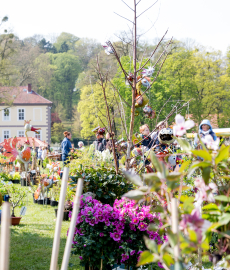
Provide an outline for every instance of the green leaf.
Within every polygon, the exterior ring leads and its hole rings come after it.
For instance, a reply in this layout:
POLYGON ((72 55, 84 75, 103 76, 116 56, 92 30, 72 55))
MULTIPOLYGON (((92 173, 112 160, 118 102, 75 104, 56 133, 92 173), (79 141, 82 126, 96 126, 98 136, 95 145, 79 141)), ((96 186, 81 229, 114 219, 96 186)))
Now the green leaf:
POLYGON ((139 190, 143 192, 147 192, 149 188, 148 186, 141 186, 143 187, 139 187, 138 191, 139 190))
POLYGON ((196 156, 199 157, 203 158, 203 159, 211 162, 212 161, 212 157, 208 151, 202 150, 194 150, 190 151, 196 156))
POLYGON ((210 175, 211 171, 211 167, 205 167, 204 169, 203 167, 202 174, 202 178, 203 178, 206 185, 210 184, 209 183, 210 175))
POLYGON ((190 164, 190 161, 186 161, 182 163, 180 168, 179 171, 181 173, 182 173, 187 169, 190 164))
POLYGON ((144 237, 145 244, 148 249, 154 253, 157 253, 158 251, 157 245, 155 241, 150 239, 145 236, 144 237))
POLYGON ((170 270, 183 270, 186 268, 184 268, 182 263, 180 262, 175 262, 175 264, 170 267, 170 270))
POLYGON ((219 222, 221 225, 225 225, 229 223, 230 221, 230 213, 225 213, 220 217, 219 222))
POLYGON ((151 263, 152 261, 153 263, 154 257, 155 256, 148 251, 145 251, 141 253, 139 259, 137 266, 139 266, 151 263))
POLYGON ((160 162, 156 156, 153 151, 150 151, 150 156, 152 164, 153 164, 157 171, 162 172, 162 167, 160 162))
POLYGON ((195 231, 193 230, 188 229, 189 237, 192 242, 197 243, 197 235, 195 231))
POLYGON ((171 230, 168 230, 167 233, 170 245, 173 247, 177 244, 179 239, 178 240, 178 235, 173 233, 171 230))
POLYGON ((193 205, 194 199, 193 197, 189 197, 188 199, 184 201, 183 206, 183 208, 185 212, 190 214, 194 208, 194 203, 193 205))
POLYGON ((201 167, 202 168, 208 167, 212 165, 210 162, 204 161, 202 162, 195 162, 191 165, 190 169, 201 167))
POLYGON ((224 195, 217 195, 219 196, 215 196, 215 200, 219 201, 230 202, 230 197, 228 197, 224 195))
POLYGON ((150 183, 154 183, 156 181, 160 182, 160 178, 158 177, 156 173, 150 173, 146 174, 143 174, 144 181, 147 183, 152 182, 150 183))
POLYGON ((138 200, 142 199, 145 194, 146 193, 141 192, 143 191, 137 190, 133 190, 131 191, 130 191, 124 194, 122 197, 125 197, 129 199, 138 200))
POLYGON ((220 211, 217 205, 213 203, 209 203, 211 204, 208 204, 204 206, 203 206, 202 210, 204 211, 207 210, 216 211, 220 211))
POLYGON ((164 208, 162 206, 158 205, 156 207, 155 206, 153 210, 155 210, 153 211, 157 213, 162 212, 160 213, 164 212, 164 208))
POLYGON ((173 180, 173 181, 178 179, 181 175, 181 173, 177 172, 171 172, 173 173, 168 173, 170 174, 166 176, 167 180, 170 180, 168 181, 172 180, 173 180))
POLYGON ((170 265, 174 263, 174 260, 170 254, 166 253, 163 255, 163 260, 165 264, 169 267, 170 265))
POLYGON ((187 140, 175 137, 175 138, 180 145, 184 151, 189 152, 191 152, 192 149, 191 146, 187 140))
POLYGON ((125 176, 129 181, 138 186, 143 186, 143 182, 140 177, 139 175, 131 173, 128 171, 123 170, 123 172, 125 176))
POLYGON ((217 164, 223 160, 228 158, 229 156, 229 148, 230 146, 226 146, 222 148, 217 155, 215 159, 215 164, 217 164))

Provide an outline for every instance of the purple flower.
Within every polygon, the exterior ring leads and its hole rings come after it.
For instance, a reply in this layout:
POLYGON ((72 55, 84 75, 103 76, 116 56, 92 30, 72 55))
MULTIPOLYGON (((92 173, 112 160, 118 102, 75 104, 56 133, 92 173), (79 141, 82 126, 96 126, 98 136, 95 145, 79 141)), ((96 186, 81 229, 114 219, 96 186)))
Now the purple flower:
POLYGON ((136 231, 136 228, 134 224, 130 223, 129 225, 131 230, 136 231))
POLYGON ((115 233, 110 233, 110 237, 113 238, 114 241, 120 241, 121 239, 121 235, 117 232, 113 232, 115 233))
POLYGON ((122 256, 121 262, 124 262, 129 259, 129 255, 125 254, 120 255, 122 256))
POLYGON ((135 254, 136 251, 134 250, 133 249, 130 253, 131 256, 135 254))
POLYGON ((84 244, 84 247, 86 247, 86 244, 84 244))
POLYGON ((100 237, 103 237, 104 235, 105 234, 101 232, 100 235, 100 237))
POLYGON ((119 245, 119 249, 122 249, 124 247, 120 246, 119 245))
POLYGON ((96 224, 95 219, 91 219, 89 222, 90 225, 93 226, 96 224))
POLYGON ((138 217, 137 219, 136 217, 132 219, 132 223, 136 225, 137 224, 139 223, 138 217))
POLYGON ((111 216, 113 217, 111 218, 117 219, 118 217, 118 213, 116 212, 112 212, 111 216))
POLYGON ((138 251, 137 254, 138 255, 142 253, 142 251, 138 251))
POLYGON ((104 222, 104 217, 102 216, 97 216, 98 221, 100 222, 104 222))
POLYGON ((79 259, 82 260, 84 258, 81 256, 79 256, 79 259))
POLYGON ((143 221, 145 217, 143 212, 141 212, 137 214, 138 219, 141 221, 143 221))
POLYGON ((158 262, 158 266, 161 268, 164 268, 161 263, 162 262, 158 262))
POLYGON ((87 202, 91 202, 92 200, 92 198, 93 197, 89 196, 84 200, 87 202))
POLYGON ((140 231, 145 231, 147 229, 148 225, 146 223, 142 222, 141 222, 138 227, 140 231))
POLYGON ((105 224, 106 226, 110 226, 110 224, 111 224, 109 220, 105 220, 105 224))

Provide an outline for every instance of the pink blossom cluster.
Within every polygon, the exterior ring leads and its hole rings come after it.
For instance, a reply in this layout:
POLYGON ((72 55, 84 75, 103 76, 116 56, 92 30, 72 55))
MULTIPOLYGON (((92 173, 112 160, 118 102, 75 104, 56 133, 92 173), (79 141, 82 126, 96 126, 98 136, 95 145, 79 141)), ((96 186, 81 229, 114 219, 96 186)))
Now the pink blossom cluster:
POLYGON ((146 231, 148 234, 150 239, 156 240, 158 244, 162 244, 163 242, 157 232, 149 231, 148 232, 147 228, 150 223, 154 223, 155 220, 158 220, 159 224, 159 228, 160 226, 161 228, 162 224, 159 213, 153 213, 155 214, 150 213, 150 206, 141 205, 135 204, 137 203, 133 200, 128 200, 124 198, 120 200, 115 200, 114 205, 114 211, 116 211, 119 215, 120 219, 122 218, 121 217, 128 222, 131 230, 134 231, 146 231))
MULTIPOLYGON (((150 239, 154 239, 158 244, 162 244, 163 242, 158 233, 153 231, 148 231, 148 225, 157 221, 157 225, 162 226, 159 213, 150 213, 150 206, 138 205, 135 201, 124 198, 120 200, 115 200, 113 207, 107 204, 103 204, 96 200, 91 197, 88 197, 85 199, 82 198, 80 205, 80 209, 76 224, 76 229, 75 234, 84 235, 84 228, 81 224, 87 223, 91 226, 102 223, 106 226, 109 233, 109 237, 111 238, 119 244, 119 249, 123 249, 121 252, 121 258, 120 262, 122 263, 130 259, 130 256, 137 256, 142 252, 139 250, 130 249, 129 252, 125 251, 123 247, 122 245, 125 243, 129 243, 134 244, 132 239, 126 235, 130 235, 129 231, 142 232, 149 236, 150 239)), ((100 237, 105 237, 106 232, 100 231, 99 234, 100 237)), ((167 240, 166 236, 164 239, 167 240)))

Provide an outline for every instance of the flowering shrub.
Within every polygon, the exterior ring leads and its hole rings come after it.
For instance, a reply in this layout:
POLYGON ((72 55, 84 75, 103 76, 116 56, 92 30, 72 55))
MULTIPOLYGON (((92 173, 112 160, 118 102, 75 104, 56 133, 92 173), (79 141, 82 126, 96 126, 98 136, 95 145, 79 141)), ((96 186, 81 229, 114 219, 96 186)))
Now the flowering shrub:
POLYGON ((72 253, 80 255, 81 265, 87 265, 97 267, 99 268, 103 259, 103 265, 113 265, 116 263, 120 264, 123 263, 128 266, 136 267, 140 253, 147 248, 142 237, 147 236, 151 239, 154 239, 157 244, 162 244, 163 240, 156 231, 148 231, 148 225, 151 223, 162 226, 159 214, 153 213, 150 212, 150 206, 140 205, 135 204, 135 201, 125 199, 115 200, 113 207, 108 204, 104 204, 90 197, 84 199, 82 197, 79 214, 77 221, 76 230, 73 245, 73 249, 72 253))

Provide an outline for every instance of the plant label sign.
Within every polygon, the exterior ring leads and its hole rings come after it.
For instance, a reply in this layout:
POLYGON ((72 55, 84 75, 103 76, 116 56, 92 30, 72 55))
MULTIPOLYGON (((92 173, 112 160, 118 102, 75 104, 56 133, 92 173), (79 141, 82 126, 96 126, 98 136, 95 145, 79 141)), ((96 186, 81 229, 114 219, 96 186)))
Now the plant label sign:
POLYGON ((24 206, 21 208, 20 215, 20 216, 24 216, 26 213, 27 208, 24 206))

